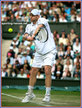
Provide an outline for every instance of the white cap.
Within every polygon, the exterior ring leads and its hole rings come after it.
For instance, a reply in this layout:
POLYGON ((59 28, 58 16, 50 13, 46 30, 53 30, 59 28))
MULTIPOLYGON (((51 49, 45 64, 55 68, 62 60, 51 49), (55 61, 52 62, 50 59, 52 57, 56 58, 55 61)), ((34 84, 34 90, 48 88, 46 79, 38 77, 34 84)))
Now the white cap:
POLYGON ((34 9, 30 12, 34 15, 40 15, 40 11, 38 9, 34 9))

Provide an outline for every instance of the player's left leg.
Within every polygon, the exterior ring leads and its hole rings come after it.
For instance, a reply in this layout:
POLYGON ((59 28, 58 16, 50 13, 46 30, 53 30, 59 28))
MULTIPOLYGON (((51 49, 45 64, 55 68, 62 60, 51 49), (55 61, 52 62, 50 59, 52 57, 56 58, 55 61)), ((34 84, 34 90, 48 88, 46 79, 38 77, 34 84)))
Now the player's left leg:
POLYGON ((48 65, 44 66, 44 68, 46 77, 45 82, 46 87, 51 87, 51 69, 52 67, 48 65))
POLYGON ((45 96, 43 100, 43 101, 48 102, 50 101, 50 97, 51 85, 51 69, 54 63, 55 58, 56 54, 56 51, 54 50, 52 51, 47 54, 43 56, 44 64, 43 63, 44 66, 46 78, 45 80, 46 90, 45 96))
POLYGON ((46 65, 44 68, 45 70, 46 79, 45 80, 46 91, 45 96, 43 100, 43 101, 48 102, 50 101, 50 97, 51 85, 51 66, 46 65))

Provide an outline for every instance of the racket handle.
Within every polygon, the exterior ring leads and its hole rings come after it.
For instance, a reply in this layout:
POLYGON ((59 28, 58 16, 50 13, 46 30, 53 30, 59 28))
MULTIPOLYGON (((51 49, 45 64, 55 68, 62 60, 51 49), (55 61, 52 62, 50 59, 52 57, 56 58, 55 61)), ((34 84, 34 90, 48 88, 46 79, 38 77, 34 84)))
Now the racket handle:
POLYGON ((35 37, 33 37, 34 40, 38 40, 38 41, 40 40, 36 37, 38 36, 36 34, 35 37))
POLYGON ((34 40, 37 38, 33 37, 34 40))

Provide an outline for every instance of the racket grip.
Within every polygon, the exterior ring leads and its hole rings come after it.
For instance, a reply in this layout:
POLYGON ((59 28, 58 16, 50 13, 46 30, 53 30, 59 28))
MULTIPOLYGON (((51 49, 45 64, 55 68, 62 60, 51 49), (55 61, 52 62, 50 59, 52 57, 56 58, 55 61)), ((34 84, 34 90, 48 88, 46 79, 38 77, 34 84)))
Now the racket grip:
POLYGON ((36 35, 32 38, 35 40, 36 40, 36 36, 38 35, 36 35))
POLYGON ((33 37, 34 40, 37 38, 33 37))

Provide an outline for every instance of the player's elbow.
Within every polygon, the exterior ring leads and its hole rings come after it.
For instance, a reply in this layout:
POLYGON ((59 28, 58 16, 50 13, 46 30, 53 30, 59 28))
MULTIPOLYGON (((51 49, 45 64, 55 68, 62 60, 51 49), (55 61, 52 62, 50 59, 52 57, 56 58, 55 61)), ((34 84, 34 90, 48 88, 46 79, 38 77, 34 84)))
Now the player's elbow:
POLYGON ((38 25, 38 27, 39 29, 45 26, 42 24, 38 25))

